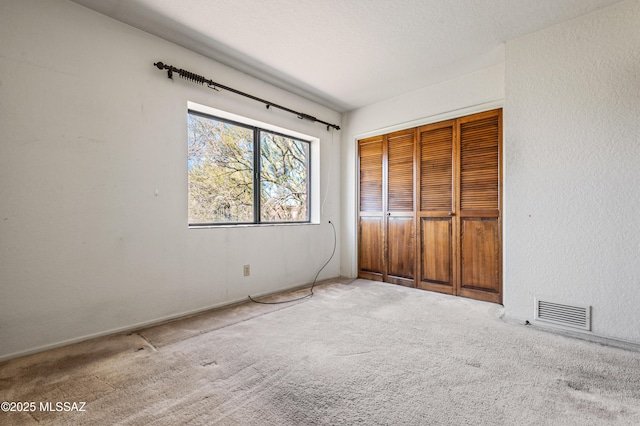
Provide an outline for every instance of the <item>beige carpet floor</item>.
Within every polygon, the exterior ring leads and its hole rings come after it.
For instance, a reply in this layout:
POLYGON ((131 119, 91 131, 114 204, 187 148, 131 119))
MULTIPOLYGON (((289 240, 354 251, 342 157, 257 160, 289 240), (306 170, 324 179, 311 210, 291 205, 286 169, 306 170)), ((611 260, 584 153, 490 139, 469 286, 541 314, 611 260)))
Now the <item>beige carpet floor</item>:
POLYGON ((358 279, 350 283, 336 281, 317 286, 314 297, 287 305, 245 304, 130 333, 106 337, 0 364, 0 401, 36 402, 35 411, 0 413, 0 424, 173 425, 357 425, 640 425, 640 353, 587 342, 501 321, 502 306, 358 279), (85 402, 84 411, 56 411, 56 402, 85 402))

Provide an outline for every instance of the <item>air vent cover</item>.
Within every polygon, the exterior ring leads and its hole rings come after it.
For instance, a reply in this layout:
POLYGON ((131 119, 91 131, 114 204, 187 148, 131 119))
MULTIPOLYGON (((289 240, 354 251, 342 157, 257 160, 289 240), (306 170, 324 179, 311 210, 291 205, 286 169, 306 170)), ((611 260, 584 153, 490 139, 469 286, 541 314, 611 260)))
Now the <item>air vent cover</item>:
POLYGON ((591 331, 591 306, 575 306, 539 300, 534 298, 535 307, 534 311, 535 320, 547 322, 562 326, 591 331))

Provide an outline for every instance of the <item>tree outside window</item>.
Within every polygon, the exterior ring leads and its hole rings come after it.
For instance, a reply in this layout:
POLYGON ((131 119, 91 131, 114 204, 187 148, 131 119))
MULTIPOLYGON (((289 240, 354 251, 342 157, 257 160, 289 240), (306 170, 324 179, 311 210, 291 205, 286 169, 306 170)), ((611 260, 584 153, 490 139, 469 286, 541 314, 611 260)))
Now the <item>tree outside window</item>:
POLYGON ((262 223, 309 222, 309 142, 239 123, 235 123, 189 110, 188 119, 188 183, 189 225, 262 223), (259 194, 254 193, 257 187, 259 194))

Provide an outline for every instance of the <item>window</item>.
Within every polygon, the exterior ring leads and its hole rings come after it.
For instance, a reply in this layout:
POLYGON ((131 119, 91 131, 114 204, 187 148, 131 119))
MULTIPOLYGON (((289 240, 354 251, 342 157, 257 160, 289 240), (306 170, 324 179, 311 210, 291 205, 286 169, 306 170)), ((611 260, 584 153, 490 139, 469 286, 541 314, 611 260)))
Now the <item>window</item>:
POLYGON ((188 115, 188 195, 189 225, 241 224, 309 222, 309 183, 310 143, 283 134, 189 110, 188 115))

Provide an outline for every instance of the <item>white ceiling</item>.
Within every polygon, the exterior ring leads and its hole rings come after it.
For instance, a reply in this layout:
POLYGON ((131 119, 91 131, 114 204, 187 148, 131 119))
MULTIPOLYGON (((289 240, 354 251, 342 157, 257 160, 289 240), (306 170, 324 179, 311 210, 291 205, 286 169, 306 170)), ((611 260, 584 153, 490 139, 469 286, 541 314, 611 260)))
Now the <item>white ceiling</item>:
POLYGON ((77 3, 211 58, 258 78, 341 112, 360 107, 501 62, 504 42, 613 4, 620 0, 71 0, 77 3))

